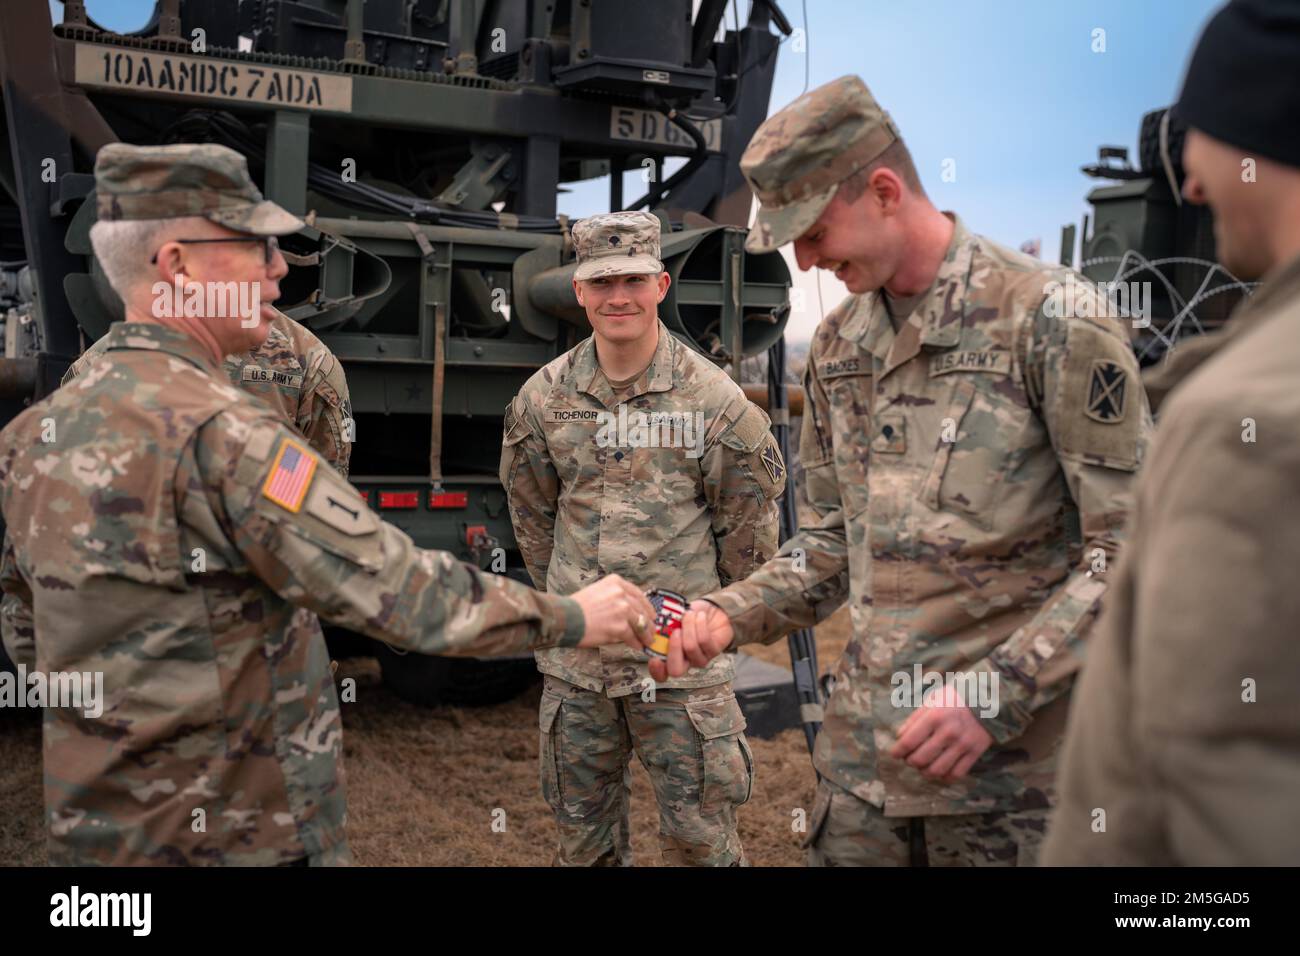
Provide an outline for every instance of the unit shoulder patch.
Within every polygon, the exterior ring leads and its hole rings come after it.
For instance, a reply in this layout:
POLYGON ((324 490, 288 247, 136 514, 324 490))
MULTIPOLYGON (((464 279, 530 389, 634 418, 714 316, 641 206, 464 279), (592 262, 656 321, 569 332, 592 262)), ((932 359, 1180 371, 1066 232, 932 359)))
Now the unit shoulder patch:
POLYGON ((326 475, 315 481, 306 499, 305 511, 337 530, 347 535, 354 536, 370 534, 379 528, 379 520, 353 488, 326 475))
POLYGON ((1086 397, 1085 414, 1095 421, 1105 424, 1119 423, 1124 419, 1126 410, 1127 371, 1115 362, 1105 359, 1094 360, 1088 382, 1088 392, 1086 397))
POLYGON ((778 484, 785 480, 785 467, 775 441, 770 440, 761 454, 761 460, 773 482, 778 484))
POLYGON ((1060 375, 1056 384, 1048 386, 1045 409, 1060 456, 1124 471, 1133 471, 1138 467, 1144 435, 1149 422, 1135 358, 1127 341, 1114 332, 1083 321, 1066 322, 1066 346, 1062 354, 1049 347, 1045 382, 1053 375, 1055 362, 1060 375))

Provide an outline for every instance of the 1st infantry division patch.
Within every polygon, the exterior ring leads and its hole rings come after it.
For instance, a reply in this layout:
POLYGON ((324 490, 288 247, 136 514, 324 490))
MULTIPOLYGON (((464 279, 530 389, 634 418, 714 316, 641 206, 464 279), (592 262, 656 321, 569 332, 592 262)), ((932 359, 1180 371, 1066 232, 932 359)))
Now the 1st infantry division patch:
POLYGON ((1127 374, 1124 368, 1113 362, 1105 360, 1097 360, 1093 364, 1085 413, 1091 419, 1106 424, 1118 423, 1123 420, 1125 413, 1127 374))
POLYGON ((262 487, 262 496, 293 513, 299 512, 312 480, 317 464, 315 457, 299 443, 289 438, 283 438, 271 469, 262 487))

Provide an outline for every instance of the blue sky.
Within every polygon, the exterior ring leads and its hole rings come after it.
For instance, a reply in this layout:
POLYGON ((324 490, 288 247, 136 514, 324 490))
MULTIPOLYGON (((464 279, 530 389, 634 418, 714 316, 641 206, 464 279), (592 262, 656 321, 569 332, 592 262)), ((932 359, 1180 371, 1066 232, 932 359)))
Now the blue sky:
MULTIPOLYGON (((780 51, 771 107, 777 110, 803 92, 806 68, 812 87, 849 73, 860 74, 898 124, 917 161, 926 189, 939 207, 956 210, 971 228, 1011 247, 1033 238, 1041 239, 1043 258, 1057 258, 1061 226, 1079 221, 1087 209, 1084 197, 1093 184, 1078 168, 1095 160, 1099 144, 1127 146, 1135 161, 1139 120, 1144 112, 1169 104, 1176 95, 1195 38, 1221 0, 807 0, 807 44, 802 54, 788 41, 780 51), (941 179, 944 160, 953 160, 954 182, 941 179), (1104 52, 1094 52, 1095 30, 1104 30, 1104 52)), ((135 29, 147 20, 153 0, 87 0, 89 14, 111 29, 135 29)), ((604 184, 582 184, 560 199, 561 211, 577 216, 603 211, 608 194, 604 184)), ((800 276, 795 286, 805 290, 810 307, 791 317, 791 339, 806 338, 818 320, 816 281, 800 276)), ((827 309, 841 297, 843 289, 831 276, 822 276, 819 283, 827 309)), ((804 26, 804 7, 799 0, 779 0, 793 25, 804 26)), ((640 195, 629 177, 625 196, 640 195)), ((743 18, 750 4, 737 0, 743 18)))

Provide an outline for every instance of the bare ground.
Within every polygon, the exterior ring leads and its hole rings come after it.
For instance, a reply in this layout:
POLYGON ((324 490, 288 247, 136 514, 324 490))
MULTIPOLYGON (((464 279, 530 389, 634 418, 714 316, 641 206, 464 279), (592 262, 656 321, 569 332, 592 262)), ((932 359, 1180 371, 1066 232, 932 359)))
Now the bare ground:
MULTIPOLYGON (((357 679, 357 702, 343 704, 345 759, 349 797, 348 838, 360 865, 547 865, 553 850, 553 823, 539 792, 537 710, 540 689, 536 688, 509 703, 485 708, 422 708, 403 702, 383 687, 375 660, 360 658, 342 662, 337 676, 357 679)), ((750 738, 757 768, 753 797, 738 813, 742 838, 753 865, 802 865, 803 855, 791 825, 793 808, 811 808, 814 778, 802 731, 794 728, 769 741, 750 738)), ((39 865, 44 863, 39 714, 26 711, 0 712, 0 864, 39 865)), ((636 863, 658 865, 657 816, 647 774, 633 759, 632 846, 636 863)), ((847 612, 841 611, 816 630, 819 658, 823 671, 840 655, 847 639, 847 612)), ((789 668, 785 641, 751 650, 757 657, 789 668)))

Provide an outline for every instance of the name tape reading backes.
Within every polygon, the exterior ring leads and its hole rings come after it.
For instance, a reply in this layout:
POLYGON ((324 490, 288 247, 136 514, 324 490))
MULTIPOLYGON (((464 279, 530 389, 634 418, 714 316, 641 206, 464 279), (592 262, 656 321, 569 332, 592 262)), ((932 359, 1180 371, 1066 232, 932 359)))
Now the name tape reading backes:
POLYGON ((82 85, 186 97, 208 97, 262 106, 347 112, 352 107, 352 77, 277 67, 251 62, 237 62, 215 58, 164 53, 90 44, 77 44, 75 52, 75 81, 82 85))

